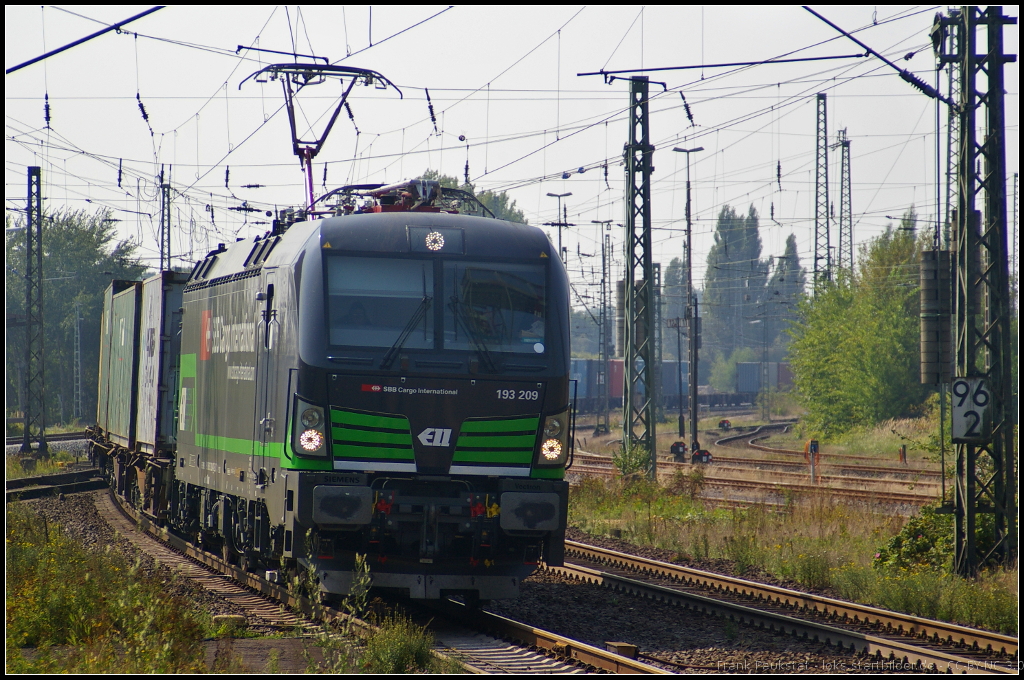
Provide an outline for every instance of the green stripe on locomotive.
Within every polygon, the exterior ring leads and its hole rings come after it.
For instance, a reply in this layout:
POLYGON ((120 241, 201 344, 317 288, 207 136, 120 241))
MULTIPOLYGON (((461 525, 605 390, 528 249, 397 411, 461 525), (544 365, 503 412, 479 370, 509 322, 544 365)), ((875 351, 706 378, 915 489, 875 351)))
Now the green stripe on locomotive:
POLYGON ((352 460, 369 459, 380 461, 410 462, 415 460, 412 438, 409 422, 406 417, 383 414, 376 414, 331 408, 331 428, 332 448, 335 458, 352 460))
POLYGON ((539 422, 539 417, 504 419, 475 418, 463 421, 453 458, 453 463, 486 464, 501 463, 515 465, 529 466, 533 458, 539 422))

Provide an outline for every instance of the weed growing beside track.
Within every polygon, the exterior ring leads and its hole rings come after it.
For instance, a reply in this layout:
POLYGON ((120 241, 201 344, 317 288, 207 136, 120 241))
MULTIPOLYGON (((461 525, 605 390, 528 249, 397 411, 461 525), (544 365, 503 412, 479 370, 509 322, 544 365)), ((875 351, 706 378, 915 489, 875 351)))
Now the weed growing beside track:
POLYGON ((7 672, 138 673, 176 673, 205 671, 203 640, 210 623, 206 616, 183 599, 166 595, 165 583, 143 576, 139 566, 112 552, 89 552, 56 527, 19 504, 8 505, 6 535, 6 628, 7 672), (34 648, 34 653, 23 653, 23 648, 34 648))
POLYGON ((933 563, 876 564, 877 559, 904 529, 911 529, 919 541, 915 524, 898 515, 880 514, 838 501, 825 492, 790 504, 781 512, 762 506, 728 510, 708 509, 697 497, 703 480, 680 472, 665 488, 644 479, 612 480, 586 478, 581 485, 570 490, 569 523, 592 534, 614 534, 639 546, 650 546, 674 552, 676 560, 714 571, 726 571, 756 580, 769 580, 849 600, 917 615, 1013 634, 1017 633, 1017 570, 987 574, 973 580, 961 579, 933 563))
POLYGON ((44 459, 32 459, 31 468, 26 468, 22 461, 22 455, 5 455, 5 479, 9 480, 32 476, 61 473, 78 460, 70 452, 61 450, 53 451, 49 457, 44 459))
MULTIPOLYGON (((233 621, 220 623, 199 603, 181 595, 181 584, 166 581, 177 578, 126 557, 107 543, 106 549, 85 548, 73 532, 38 514, 32 506, 12 502, 7 507, 6 556, 6 672, 11 673, 120 673, 274 672, 282 660, 278 650, 240 653, 232 638, 280 638, 282 633, 263 635, 233 621)), ((376 601, 372 612, 368 601, 369 571, 364 560, 359 575, 357 593, 345 599, 341 608, 352 616, 369 617, 376 627, 365 640, 354 637, 352 625, 316 626, 287 635, 300 634, 306 670, 312 673, 464 672, 458 661, 432 654, 433 638, 429 631, 376 601)))

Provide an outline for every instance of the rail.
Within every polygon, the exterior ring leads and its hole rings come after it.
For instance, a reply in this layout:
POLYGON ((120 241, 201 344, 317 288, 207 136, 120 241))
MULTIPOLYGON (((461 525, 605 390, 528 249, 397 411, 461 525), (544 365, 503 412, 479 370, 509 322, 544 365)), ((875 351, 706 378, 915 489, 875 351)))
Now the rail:
POLYGON ((738 621, 790 634, 810 636, 841 647, 945 672, 977 670, 1001 673, 1016 673, 1019 641, 1014 637, 899 613, 859 604, 749 581, 640 557, 572 541, 566 541, 566 556, 589 564, 566 561, 565 567, 550 568, 576 578, 659 599, 676 601, 689 607, 726 616, 738 621), (661 582, 637 579, 636 574, 645 579, 656 578, 661 582))
MULTIPOLYGON (((136 522, 138 527, 189 558, 229 577, 246 588, 279 602, 287 607, 300 611, 307 617, 319 616, 328 621, 348 621, 358 636, 367 637, 376 627, 327 605, 315 605, 310 599, 294 594, 286 588, 265 578, 228 563, 219 557, 198 548, 123 502, 121 498, 115 496, 116 501, 123 512, 136 522)), ((471 621, 479 628, 543 651, 558 658, 567 660, 572 665, 585 664, 601 671, 623 673, 663 674, 667 671, 636 660, 487 612, 476 610, 469 615, 463 608, 458 618, 462 622, 471 621)), ((465 671, 477 673, 481 671, 468 662, 462 661, 465 671)), ((441 606, 449 611, 458 611, 458 605, 452 603, 441 606)), ((463 654, 456 648, 456 655, 463 654)))

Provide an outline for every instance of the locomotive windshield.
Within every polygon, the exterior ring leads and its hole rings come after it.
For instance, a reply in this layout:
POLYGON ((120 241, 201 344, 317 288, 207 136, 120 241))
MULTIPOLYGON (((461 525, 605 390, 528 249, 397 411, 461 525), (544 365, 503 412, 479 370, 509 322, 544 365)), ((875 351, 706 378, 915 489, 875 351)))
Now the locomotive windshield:
POLYGON ((445 302, 444 343, 446 349, 471 350, 481 343, 490 351, 534 354, 544 352, 545 332, 545 273, 542 265, 507 264, 461 262, 445 262, 444 267, 444 298, 445 302))
POLYGON ((467 261, 442 261, 436 269, 434 260, 396 259, 376 257, 329 256, 325 258, 327 275, 329 344, 333 346, 392 347, 399 342, 404 349, 435 349, 540 355, 545 352, 546 274, 544 265, 467 261), (441 332, 435 334, 435 323, 441 324, 441 332))
POLYGON ((326 257, 327 270, 329 317, 329 344, 334 345, 381 347, 391 347, 409 323, 416 319, 416 326, 404 341, 404 348, 432 349, 434 345, 433 316, 428 308, 424 314, 420 309, 429 306, 434 287, 432 262, 420 260, 346 257, 326 257))

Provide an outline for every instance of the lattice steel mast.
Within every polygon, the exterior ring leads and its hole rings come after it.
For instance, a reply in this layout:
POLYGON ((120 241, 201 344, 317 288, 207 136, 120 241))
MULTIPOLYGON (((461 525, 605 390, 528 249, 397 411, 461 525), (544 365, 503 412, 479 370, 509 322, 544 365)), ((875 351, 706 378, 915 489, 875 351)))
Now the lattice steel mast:
POLYGON ((837 261, 838 268, 852 272, 854 263, 852 208, 852 191, 850 147, 850 141, 847 136, 847 129, 839 130, 838 146, 841 152, 840 203, 839 232, 838 236, 839 242, 837 261))
POLYGON ((42 225, 43 221, 41 173, 40 167, 30 166, 27 170, 26 240, 25 259, 25 288, 26 294, 25 319, 24 429, 20 451, 26 454, 32 452, 33 429, 38 441, 38 453, 45 456, 48 452, 45 436, 44 332, 43 324, 42 265, 42 225))
POLYGON ((814 262, 813 276, 815 290, 821 282, 831 279, 829 215, 827 120, 826 93, 818 93, 816 99, 817 112, 816 119, 815 189, 815 217, 814 262))
POLYGON ((656 424, 654 402, 656 375, 654 368, 654 274, 652 246, 650 198, 651 162, 654 148, 649 141, 649 78, 642 76, 630 77, 630 105, 629 140, 624 150, 627 188, 626 205, 625 281, 626 303, 624 380, 624 445, 628 451, 637 446, 648 452, 650 457, 649 476, 656 478, 656 424))
POLYGON ((1008 261, 1005 153, 1004 64, 1013 59, 1003 52, 1003 25, 1016 23, 1016 19, 1004 16, 1000 5, 986 8, 966 7, 936 23, 950 31, 955 49, 941 58, 959 63, 960 89, 957 110, 959 124, 956 215, 953 243, 956 265, 954 292, 956 345, 954 378, 982 378, 991 398, 981 440, 956 443, 956 480, 955 499, 956 535, 955 568, 960 574, 973 575, 984 562, 994 559, 1009 565, 1016 562, 1018 548, 1014 433, 1017 422, 1011 360, 1012 346, 1008 261), (994 545, 983 554, 978 542, 978 514, 994 514, 994 545), (985 131, 979 143, 976 118, 983 108, 985 131), (986 44, 981 48, 977 34, 980 27, 986 27, 986 44), (983 194, 984 215, 975 208, 979 194, 983 194), (985 90, 978 90, 979 74, 985 78, 985 90))

